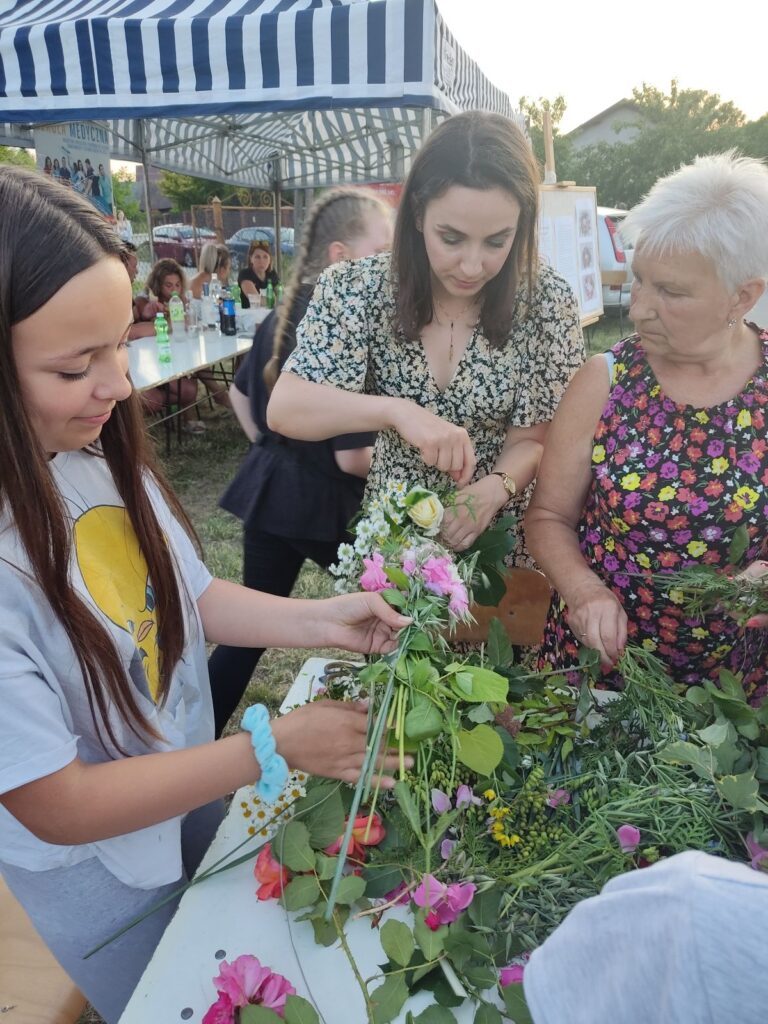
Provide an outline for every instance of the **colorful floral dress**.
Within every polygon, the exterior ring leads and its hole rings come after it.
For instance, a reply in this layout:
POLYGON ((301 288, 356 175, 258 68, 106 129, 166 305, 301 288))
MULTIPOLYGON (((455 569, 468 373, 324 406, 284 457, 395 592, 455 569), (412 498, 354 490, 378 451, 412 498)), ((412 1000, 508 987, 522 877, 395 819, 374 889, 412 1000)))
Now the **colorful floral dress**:
MULTIPOLYGON (((687 617, 681 606, 682 594, 654 583, 650 575, 698 564, 726 568, 735 531, 744 525, 749 533, 749 547, 738 569, 757 558, 768 533, 768 454, 765 425, 768 402, 768 331, 758 332, 763 346, 764 363, 735 397, 716 406, 698 409, 666 398, 636 337, 625 339, 612 348, 615 359, 611 390, 596 430, 592 450, 592 481, 578 529, 580 547, 588 563, 620 600, 628 616, 628 639, 654 653, 668 665, 676 680, 692 686, 706 678, 716 679, 721 666, 742 674, 749 699, 760 700, 768 689, 768 633, 761 629, 742 629, 728 616, 713 613, 702 620, 687 617)), ((563 600, 555 594, 541 651, 541 661, 564 668, 577 663, 579 645, 567 625, 563 600)), ((621 685, 617 672, 606 676, 606 685, 621 685)))
MULTIPOLYGON (((434 380, 421 343, 407 340, 393 325, 396 312, 389 253, 334 265, 319 277, 310 306, 297 331, 297 346, 283 368, 311 382, 327 384, 352 392, 406 398, 450 422, 466 428, 477 456, 476 480, 491 472, 501 451, 509 426, 526 427, 550 420, 570 380, 585 358, 577 304, 569 285, 549 267, 542 264, 528 313, 523 312, 524 295, 520 296, 509 338, 503 346, 493 347, 479 329, 474 332, 448 386, 441 391, 434 380)), ((382 490, 390 478, 443 491, 454 487, 450 476, 424 464, 418 450, 406 443, 394 429, 378 433, 366 490, 368 497, 382 490)), ((531 492, 529 487, 504 510, 522 519, 531 492)), ((515 562, 527 561, 519 534, 515 562)))

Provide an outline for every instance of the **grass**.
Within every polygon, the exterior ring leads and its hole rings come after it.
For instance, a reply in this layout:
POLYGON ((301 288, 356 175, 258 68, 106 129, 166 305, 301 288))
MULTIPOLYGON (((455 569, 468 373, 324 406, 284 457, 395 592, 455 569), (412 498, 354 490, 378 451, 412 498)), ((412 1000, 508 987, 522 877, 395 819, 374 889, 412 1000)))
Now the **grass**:
MULTIPOLYGON (((232 478, 247 449, 247 441, 232 415, 203 406, 201 412, 207 428, 203 435, 185 435, 183 446, 174 446, 169 455, 162 454, 161 460, 172 484, 196 528, 203 546, 204 560, 213 575, 236 582, 241 582, 241 524, 234 517, 218 508, 218 498, 232 478)), ((245 708, 252 703, 264 703, 272 710, 277 710, 301 665, 311 653, 304 650, 270 649, 262 657, 241 703, 230 722, 229 731, 234 732, 245 708)), ((306 562, 293 593, 296 597, 317 598, 331 595, 332 587, 329 576, 311 562, 306 562)), ((589 354, 604 351, 621 337, 618 318, 604 317, 589 330, 587 340, 589 354)), ((102 1024, 102 1020, 90 1006, 77 1024, 102 1024)), ((162 447, 162 433, 158 432, 158 444, 162 447)))

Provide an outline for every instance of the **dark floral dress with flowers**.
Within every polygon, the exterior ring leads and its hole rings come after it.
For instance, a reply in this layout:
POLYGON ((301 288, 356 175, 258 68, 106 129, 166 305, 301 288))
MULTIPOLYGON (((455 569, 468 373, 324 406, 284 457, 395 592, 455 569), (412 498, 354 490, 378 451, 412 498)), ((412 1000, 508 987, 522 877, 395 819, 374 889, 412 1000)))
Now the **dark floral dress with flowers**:
MULTIPOLYGON (((765 426, 768 403, 768 331, 757 330, 763 346, 764 362, 738 395, 719 405, 703 409, 677 404, 664 395, 635 335, 616 344, 612 349, 615 359, 611 391, 595 433, 592 452, 592 481, 578 529, 580 547, 588 563, 620 600, 628 617, 629 642, 641 645, 665 662, 676 680, 692 686, 707 678, 716 680, 721 666, 742 674, 746 693, 756 702, 768 691, 768 631, 740 628, 732 618, 714 613, 701 620, 687 617, 681 606, 682 595, 653 582, 652 574, 700 564, 726 569, 736 529, 746 526, 750 543, 739 570, 758 557, 768 532, 768 445, 765 426)), ((567 625, 563 600, 554 595, 541 652, 541 662, 563 668, 577 664, 579 645, 567 625)), ((608 686, 620 686, 621 679, 615 671, 604 678, 608 686)))

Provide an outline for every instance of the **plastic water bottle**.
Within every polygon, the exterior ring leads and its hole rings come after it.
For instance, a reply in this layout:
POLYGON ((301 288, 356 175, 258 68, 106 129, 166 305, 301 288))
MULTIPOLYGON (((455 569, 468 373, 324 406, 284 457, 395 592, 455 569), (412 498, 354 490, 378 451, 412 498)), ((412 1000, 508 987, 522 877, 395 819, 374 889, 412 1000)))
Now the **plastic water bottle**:
POLYGON ((217 305, 211 294, 211 288, 209 282, 203 283, 202 316, 203 324, 209 328, 216 328, 218 320, 218 312, 217 305))
POLYGON ((168 304, 168 308, 170 320, 174 328, 178 326, 180 330, 184 322, 185 316, 184 304, 177 292, 174 292, 168 304))
POLYGON ((168 325, 165 317, 163 313, 157 313, 155 319, 154 324, 156 340, 158 348, 158 359, 161 364, 167 364, 171 362, 172 358, 168 330, 168 325))
POLYGON ((268 309, 273 309, 275 304, 275 294, 273 286, 271 279, 267 284, 266 293, 266 305, 268 309))

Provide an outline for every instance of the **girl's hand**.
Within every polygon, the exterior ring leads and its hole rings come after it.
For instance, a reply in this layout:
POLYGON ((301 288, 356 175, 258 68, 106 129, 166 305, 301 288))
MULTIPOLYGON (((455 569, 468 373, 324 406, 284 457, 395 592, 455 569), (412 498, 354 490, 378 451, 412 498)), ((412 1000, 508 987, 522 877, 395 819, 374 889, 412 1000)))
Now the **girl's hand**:
MULTIPOLYGON (((749 565, 740 575, 743 578, 748 578, 754 580, 758 580, 764 577, 768 576, 768 561, 762 560, 757 560, 749 565)), ((755 615, 746 622, 746 626, 752 628, 768 628, 768 615, 763 614, 761 615, 755 615)), ((768 579, 766 583, 768 586, 768 579)))
MULTIPOLYGON (((367 705, 360 702, 345 703, 330 701, 317 701, 299 707, 271 722, 278 750, 292 769, 299 769, 310 774, 339 779, 352 785, 357 781, 365 758, 367 743, 367 705)), ((377 758, 377 766, 385 771, 393 772, 398 766, 397 752, 388 752, 377 758)), ((384 775, 381 785, 390 789, 396 781, 392 776, 384 775)), ((406 766, 411 767, 414 759, 407 755, 406 766)))
POLYGON ((458 551, 463 551, 470 547, 479 535, 486 530, 495 516, 508 501, 509 497, 500 477, 489 475, 455 493, 455 504, 446 508, 441 530, 441 535, 447 546, 458 551))
POLYGON ((141 313, 143 319, 152 321, 158 313, 168 314, 166 307, 161 301, 150 300, 144 304, 141 313))
POLYGON ((418 449, 425 464, 436 468, 450 475, 459 487, 467 485, 474 474, 476 462, 473 446, 466 430, 441 418, 407 399, 397 399, 393 404, 394 413, 390 424, 406 442, 418 449))
POLYGON ((613 668, 623 653, 627 638, 627 616, 619 600, 596 576, 593 582, 589 580, 576 587, 566 598, 568 624, 580 643, 599 652, 603 669, 613 668))
POLYGON ((398 613, 379 594, 361 592, 316 602, 320 618, 319 625, 321 637, 319 643, 324 646, 331 646, 366 654, 389 653, 396 649, 399 631, 410 624, 412 620, 398 613))

